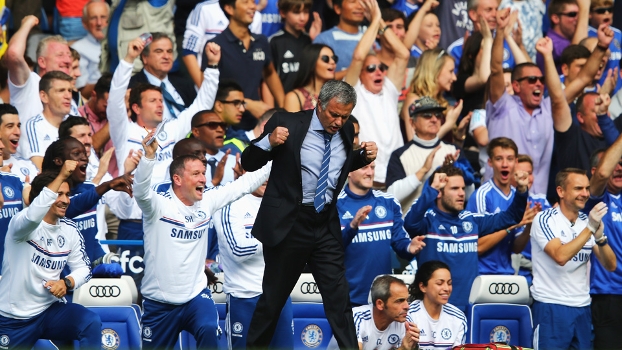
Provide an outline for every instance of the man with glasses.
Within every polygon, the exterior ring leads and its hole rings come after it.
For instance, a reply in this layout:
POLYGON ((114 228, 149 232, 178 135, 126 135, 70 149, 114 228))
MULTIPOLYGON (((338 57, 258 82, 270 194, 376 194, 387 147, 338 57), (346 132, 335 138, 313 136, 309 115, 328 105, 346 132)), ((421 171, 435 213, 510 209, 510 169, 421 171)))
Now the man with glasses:
MULTIPOLYGON (((546 66, 546 81, 550 97, 544 98, 545 79, 539 67, 532 63, 525 63, 517 65, 512 72, 511 82, 514 95, 508 94, 505 89, 505 82, 502 64, 503 56, 503 39, 500 35, 494 38, 492 51, 489 99, 486 104, 489 138, 508 137, 516 143, 519 153, 528 154, 534 161, 534 175, 533 192, 538 193, 546 193, 553 150, 553 144, 554 132, 552 115, 570 114, 569 106, 564 96, 559 76, 553 64, 546 66)), ((553 60, 553 43, 551 38, 541 38, 535 47, 545 58, 553 60)), ((509 8, 498 12, 497 18, 498 30, 504 30, 509 21, 509 8)), ((484 181, 490 179, 493 173, 492 169, 487 165, 484 181)))
POLYGON ((242 120, 243 114, 246 110, 246 104, 243 89, 239 84, 231 80, 221 80, 219 83, 213 110, 217 115, 225 124, 225 140, 219 148, 223 147, 231 143, 235 143, 235 147, 230 146, 223 150, 231 149, 232 155, 235 156, 242 151, 249 142, 256 137, 252 130, 248 131, 235 129, 239 125, 242 120))
POLYGON ((420 196, 422 189, 422 185, 429 177, 436 168, 442 165, 447 155, 456 155, 456 147, 440 140, 437 135, 440 128, 444 109, 435 99, 428 97, 422 97, 410 106, 409 111, 411 124, 416 132, 410 142, 394 151, 390 158, 387 171, 386 184, 388 192, 394 195, 401 204, 403 212, 407 212, 414 200, 420 196))
POLYGON ((374 188, 381 189, 385 188, 386 175, 389 158, 392 152, 404 145, 400 129, 397 104, 403 83, 410 52, 396 35, 391 28, 385 28, 386 24, 382 19, 380 10, 376 1, 364 0, 363 5, 371 16, 371 23, 356 47, 345 78, 346 82, 353 86, 357 94, 358 103, 353 110, 353 114, 357 116, 360 127, 360 135, 362 139, 376 140, 379 146, 379 150, 374 179, 374 188), (377 35, 384 37, 383 42, 390 47, 395 56, 393 62, 388 66, 381 62, 377 56, 369 54, 377 35))
MULTIPOLYGON (((580 0, 580 2, 576 0, 552 0, 547 11, 551 26, 546 35, 553 41, 553 57, 558 74, 561 74, 561 65, 560 61, 561 55, 564 49, 571 44, 577 44, 587 35, 587 24, 589 8, 589 0, 580 0)), ((542 71, 544 68, 544 59, 541 54, 537 54, 537 64, 542 71)))
MULTIPOLYGON (((605 68, 605 73, 601 78, 599 83, 602 85, 606 79, 608 70, 612 69, 612 74, 619 73, 620 66, 620 62, 622 58, 622 50, 621 46, 622 42, 622 31, 619 29, 612 26, 613 14, 613 0, 592 0, 590 7, 588 34, 589 37, 597 37, 597 29, 602 24, 608 25, 614 33, 614 37, 612 41, 609 45, 610 55, 609 59, 605 68)), ((618 78, 614 93, 618 92, 622 87, 622 79, 618 78)))

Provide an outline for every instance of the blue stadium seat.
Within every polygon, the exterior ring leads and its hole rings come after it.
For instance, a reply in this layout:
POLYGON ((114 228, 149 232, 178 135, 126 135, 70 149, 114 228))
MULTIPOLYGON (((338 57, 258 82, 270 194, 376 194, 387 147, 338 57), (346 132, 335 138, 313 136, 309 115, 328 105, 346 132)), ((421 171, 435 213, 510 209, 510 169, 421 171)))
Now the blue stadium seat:
POLYGON ((476 343, 503 342, 513 346, 532 347, 532 339, 533 321, 529 306, 530 300, 528 285, 524 276, 493 275, 477 276, 473 284, 469 299, 469 306, 467 310, 468 330, 467 343, 476 343))
POLYGON ((107 348, 113 348, 119 350, 140 350, 141 346, 141 330, 138 316, 135 310, 132 306, 92 306, 87 308, 100 316, 102 323, 102 347, 107 348))
POLYGON ((332 336, 332 330, 327 320, 323 307, 321 295, 311 274, 305 273, 299 279, 291 294, 294 326, 294 350, 307 349, 311 348, 319 350, 326 349, 332 336))

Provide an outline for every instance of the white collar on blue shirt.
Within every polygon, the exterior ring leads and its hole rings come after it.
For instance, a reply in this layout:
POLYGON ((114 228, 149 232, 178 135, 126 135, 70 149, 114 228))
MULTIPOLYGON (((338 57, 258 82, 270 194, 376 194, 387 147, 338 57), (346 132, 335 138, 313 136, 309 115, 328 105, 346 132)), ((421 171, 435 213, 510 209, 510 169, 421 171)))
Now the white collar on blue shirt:
POLYGON ((143 69, 143 71, 149 82, 153 85, 160 87, 161 83, 165 83, 167 87, 171 86, 172 88, 172 85, 168 79, 168 75, 162 80, 159 79, 150 73, 145 69, 143 69))

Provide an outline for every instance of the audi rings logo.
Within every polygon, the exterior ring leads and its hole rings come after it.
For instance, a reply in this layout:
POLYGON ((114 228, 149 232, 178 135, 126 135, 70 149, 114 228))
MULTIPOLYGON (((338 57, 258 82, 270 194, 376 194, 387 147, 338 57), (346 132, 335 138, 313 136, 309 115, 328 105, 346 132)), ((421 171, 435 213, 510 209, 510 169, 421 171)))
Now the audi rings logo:
POLYGON ((492 294, 515 295, 519 292, 520 288, 518 284, 516 283, 491 283, 489 286, 489 293, 492 294))
POLYGON ((117 297, 120 295, 121 291, 119 287, 114 285, 110 286, 98 286, 94 285, 89 288, 89 292, 92 297, 117 297))
POLYGON ((315 282, 303 282, 300 287, 300 290, 302 294, 320 294, 319 288, 315 282))
POLYGON ((222 282, 218 281, 211 285, 210 288, 212 293, 215 294, 222 294, 224 291, 224 287, 222 282))

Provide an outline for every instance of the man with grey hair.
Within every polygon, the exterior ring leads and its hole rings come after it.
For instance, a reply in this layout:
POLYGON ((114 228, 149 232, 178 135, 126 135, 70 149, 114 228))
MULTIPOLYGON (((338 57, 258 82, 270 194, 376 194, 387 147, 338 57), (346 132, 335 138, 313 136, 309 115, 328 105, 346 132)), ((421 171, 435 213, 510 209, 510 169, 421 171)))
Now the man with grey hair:
POLYGON ((89 0, 83 8, 82 24, 87 31, 87 35, 70 46, 80 53, 80 68, 82 76, 77 79, 76 86, 85 96, 89 96, 101 74, 98 68, 101 52, 101 41, 105 36, 103 29, 108 25, 109 11, 109 5, 103 0, 89 0))
POLYGON ((257 304, 248 333, 247 344, 248 348, 267 348, 273 335, 281 310, 305 266, 309 266, 322 295, 326 314, 340 347, 351 349, 358 348, 350 304, 348 283, 345 277, 344 256, 339 219, 336 206, 337 196, 342 189, 349 172, 360 168, 376 160, 377 148, 375 142, 362 142, 359 150, 353 150, 354 127, 349 119, 357 98, 354 89, 345 82, 332 80, 325 83, 320 92, 317 109, 294 113, 276 112, 264 127, 264 132, 245 149, 242 156, 242 166, 248 171, 258 170, 269 161, 274 162, 265 194, 251 234, 263 243, 265 266, 262 286, 263 292, 257 304))
MULTIPOLYGON (((18 30, 11 39, 6 53, 4 57, 4 61, 8 70, 8 83, 10 95, 10 103, 18 109, 21 125, 25 126, 27 121, 41 113, 43 109, 39 94, 39 83, 42 76, 51 71, 61 71, 67 74, 71 74, 72 56, 65 39, 60 36, 50 36, 40 41, 36 51, 37 73, 31 71, 24 57, 29 33, 39 22, 37 17, 30 15, 24 17, 18 30)), ((72 100, 70 114, 78 115, 77 107, 72 100)), ((17 152, 21 155, 23 146, 21 142, 17 152)), ((22 135, 26 131, 22 129, 22 135)))
MULTIPOLYGON (((379 275, 373 282, 371 288, 371 304, 353 308, 354 317, 357 334, 359 349, 365 350, 369 349, 379 350, 400 349, 406 350, 415 349, 419 341, 419 330, 416 324, 407 322, 406 318, 409 308, 408 298, 409 298, 408 288, 402 280, 390 275, 379 275)), ((329 350, 338 349, 334 337, 328 346, 329 350)))

